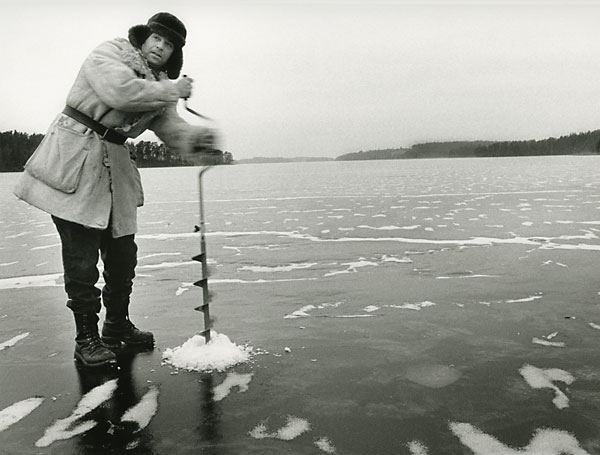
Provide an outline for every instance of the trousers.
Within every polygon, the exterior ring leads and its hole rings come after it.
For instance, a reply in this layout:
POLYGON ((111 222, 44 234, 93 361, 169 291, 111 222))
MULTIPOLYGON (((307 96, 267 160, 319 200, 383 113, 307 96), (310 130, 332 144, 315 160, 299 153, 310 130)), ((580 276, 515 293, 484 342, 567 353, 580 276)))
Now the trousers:
POLYGON ((67 306, 75 313, 99 313, 101 309, 101 298, 108 312, 112 310, 120 313, 127 310, 135 276, 135 268, 137 264, 137 248, 134 235, 112 238, 110 225, 104 230, 89 228, 82 225, 52 216, 53 221, 60 236, 62 247, 62 257, 64 273, 64 286, 68 299, 67 306), (98 264, 100 258, 102 259, 104 284, 102 290, 96 287, 100 274, 98 264))

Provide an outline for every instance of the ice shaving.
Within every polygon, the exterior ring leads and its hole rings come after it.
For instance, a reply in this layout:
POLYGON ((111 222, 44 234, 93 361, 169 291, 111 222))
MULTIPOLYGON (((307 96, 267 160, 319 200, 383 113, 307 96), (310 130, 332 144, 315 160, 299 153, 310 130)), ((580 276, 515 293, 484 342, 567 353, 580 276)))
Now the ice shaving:
POLYGON ((189 339, 180 346, 173 348, 167 348, 164 352, 162 356, 164 363, 168 364, 176 368, 191 371, 223 371, 238 364, 246 362, 251 358, 252 348, 245 346, 239 346, 232 342, 226 335, 211 331, 210 341, 207 343, 202 335, 195 335, 189 339))

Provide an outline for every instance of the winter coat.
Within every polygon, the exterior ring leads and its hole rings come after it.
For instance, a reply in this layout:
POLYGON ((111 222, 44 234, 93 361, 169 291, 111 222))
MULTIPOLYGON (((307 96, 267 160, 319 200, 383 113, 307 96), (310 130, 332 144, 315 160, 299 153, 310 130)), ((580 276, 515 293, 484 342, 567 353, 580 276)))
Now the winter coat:
MULTIPOLYGON (((137 230, 137 208, 143 204, 143 192, 139 172, 126 147, 104 140, 96 133, 62 113, 55 118, 41 143, 27 163, 14 192, 17 197, 42 210, 60 218, 92 228, 105 229, 110 225, 113 237, 134 234, 137 230)), ((188 153, 193 144, 206 132, 206 128, 188 124, 177 113, 178 92, 174 84, 166 79, 166 73, 156 75, 148 66, 141 52, 124 39, 118 38, 101 44, 86 58, 67 98, 67 104, 129 138, 135 138, 149 128, 172 150, 184 154, 188 153)))

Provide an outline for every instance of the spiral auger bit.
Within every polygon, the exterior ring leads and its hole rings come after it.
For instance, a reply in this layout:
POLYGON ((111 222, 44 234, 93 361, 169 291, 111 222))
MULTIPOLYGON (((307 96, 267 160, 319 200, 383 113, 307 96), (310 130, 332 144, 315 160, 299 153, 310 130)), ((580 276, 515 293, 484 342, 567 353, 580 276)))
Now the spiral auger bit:
POLYGON ((205 342, 208 344, 211 338, 212 320, 211 322, 209 305, 210 301, 210 296, 208 286, 208 275, 209 277, 207 262, 206 242, 205 237, 206 234, 205 223, 202 184, 202 176, 213 166, 208 166, 201 169, 198 176, 199 194, 199 206, 200 222, 199 229, 200 235, 200 253, 191 259, 201 263, 202 275, 201 279, 193 283, 194 285, 202 288, 202 303, 194 309, 203 313, 204 329, 199 333, 205 338, 205 342))

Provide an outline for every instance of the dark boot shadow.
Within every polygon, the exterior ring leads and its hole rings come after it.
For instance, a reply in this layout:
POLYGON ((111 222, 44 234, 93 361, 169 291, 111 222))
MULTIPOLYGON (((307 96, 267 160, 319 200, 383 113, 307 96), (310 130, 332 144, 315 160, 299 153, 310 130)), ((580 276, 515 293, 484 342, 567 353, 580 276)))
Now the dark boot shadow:
POLYGON ((127 410, 139 403, 146 390, 146 386, 138 387, 132 374, 134 361, 136 357, 136 352, 122 352, 117 356, 118 368, 100 370, 88 368, 77 368, 81 392, 82 396, 108 381, 116 380, 116 389, 110 398, 82 418, 86 420, 94 420, 98 424, 93 428, 79 437, 78 443, 81 453, 88 455, 98 455, 127 453, 133 455, 141 454, 148 455, 155 453, 148 443, 153 439, 145 430, 141 431, 136 422, 122 422, 121 418, 127 410))

